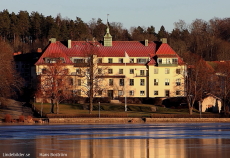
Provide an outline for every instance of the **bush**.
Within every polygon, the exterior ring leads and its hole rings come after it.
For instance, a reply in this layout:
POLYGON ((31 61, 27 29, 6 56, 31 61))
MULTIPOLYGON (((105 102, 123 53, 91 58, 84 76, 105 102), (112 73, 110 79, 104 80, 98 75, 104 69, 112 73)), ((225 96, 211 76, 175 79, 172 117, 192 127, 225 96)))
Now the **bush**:
POLYGON ((33 119, 32 116, 27 116, 27 122, 29 123, 33 123, 33 119))
POLYGON ((6 123, 7 122, 11 122, 12 120, 12 118, 10 114, 6 114, 4 119, 6 123))
POLYGON ((19 122, 24 122, 25 121, 25 117, 22 115, 20 116, 19 117, 19 122))

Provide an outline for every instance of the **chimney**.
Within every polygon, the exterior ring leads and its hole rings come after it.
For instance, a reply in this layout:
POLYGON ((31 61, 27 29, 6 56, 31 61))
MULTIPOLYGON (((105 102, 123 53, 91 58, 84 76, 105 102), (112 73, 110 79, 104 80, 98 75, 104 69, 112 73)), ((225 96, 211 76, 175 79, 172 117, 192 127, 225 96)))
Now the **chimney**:
POLYGON ((68 40, 68 48, 71 48, 71 40, 68 40))
POLYGON ((42 49, 40 48, 38 48, 37 51, 37 53, 42 53, 42 49))
POLYGON ((145 46, 148 46, 148 39, 145 39, 145 46))
POLYGON ((52 43, 56 43, 56 38, 51 38, 48 40, 52 43))
POLYGON ((167 38, 162 38, 161 41, 162 43, 166 43, 167 45, 167 38))

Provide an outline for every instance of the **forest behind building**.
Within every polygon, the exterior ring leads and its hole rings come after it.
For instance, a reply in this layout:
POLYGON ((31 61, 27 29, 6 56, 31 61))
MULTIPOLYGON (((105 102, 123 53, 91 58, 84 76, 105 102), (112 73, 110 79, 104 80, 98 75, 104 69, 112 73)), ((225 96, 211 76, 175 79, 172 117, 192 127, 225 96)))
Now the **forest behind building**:
MULTIPOLYGON (((154 20, 152 20, 152 26, 142 26, 132 27, 128 29, 123 27, 122 23, 118 22, 109 22, 110 32, 113 37, 113 41, 143 41, 147 39, 150 41, 158 41, 162 38, 167 38, 169 44, 179 55, 183 57, 185 53, 193 53, 199 55, 207 61, 224 60, 230 60, 230 18, 214 18, 207 21, 200 19, 195 19, 188 25, 184 20, 180 20, 174 23, 175 27, 171 32, 166 31, 167 29, 163 26, 161 26, 160 30, 156 32, 154 25, 154 20)), ((27 11, 21 11, 17 13, 9 13, 7 9, 0 12, 0 37, 2 41, 9 42, 12 47, 14 52, 19 52, 26 53, 35 52, 39 48, 44 49, 47 45, 50 38, 55 38, 60 41, 64 41, 69 39, 76 41, 92 40, 93 38, 98 41, 102 40, 106 30, 107 22, 99 18, 97 19, 93 18, 88 22, 84 22, 81 18, 76 16, 76 19, 62 18, 61 14, 59 14, 55 17, 49 16, 45 16, 41 13, 37 12, 28 13, 27 11)))

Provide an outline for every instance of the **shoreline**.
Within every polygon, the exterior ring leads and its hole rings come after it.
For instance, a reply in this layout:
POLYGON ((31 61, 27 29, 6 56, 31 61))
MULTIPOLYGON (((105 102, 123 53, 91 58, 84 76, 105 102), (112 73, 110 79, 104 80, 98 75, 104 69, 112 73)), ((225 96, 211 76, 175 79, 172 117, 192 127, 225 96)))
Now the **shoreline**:
POLYGON ((76 124, 80 123, 81 124, 89 124, 112 123, 123 123, 121 124, 126 123, 218 123, 216 122, 225 123, 230 123, 230 118, 50 118, 42 119, 36 118, 36 121, 30 122, 13 122, 9 123, 3 121, 1 122, 0 120, 0 125, 25 125, 32 125, 39 124, 37 125, 46 124, 62 124, 64 123, 69 124, 67 123, 74 124, 72 123, 76 124))

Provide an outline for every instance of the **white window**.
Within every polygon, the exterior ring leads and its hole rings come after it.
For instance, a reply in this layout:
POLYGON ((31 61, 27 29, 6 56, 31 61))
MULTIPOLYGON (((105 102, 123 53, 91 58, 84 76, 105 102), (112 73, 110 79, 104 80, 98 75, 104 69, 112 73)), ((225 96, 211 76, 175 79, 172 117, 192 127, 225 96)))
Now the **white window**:
POLYGON ((123 91, 122 90, 118 90, 118 94, 119 96, 123 96, 123 91))
POLYGON ((171 59, 167 59, 166 57, 166 64, 171 64, 171 59))
POLYGON ((76 69, 76 73, 77 75, 81 74, 81 69, 76 69))
POLYGON ((159 80, 158 79, 154 79, 154 86, 158 86, 159 80))
POLYGON ((178 59, 174 58, 176 59, 172 59, 172 64, 178 64, 178 59))
POLYGON ((160 57, 158 60, 158 64, 162 64, 162 59, 160 57))
POLYGON ((144 96, 145 95, 145 91, 140 91, 140 96, 144 96))
POLYGON ((165 79, 165 86, 169 86, 170 84, 170 79, 165 79))
POLYGON ((170 91, 169 90, 165 90, 165 96, 168 97, 170 96, 170 91))
POLYGON ((177 90, 176 93, 176 95, 181 95, 181 91, 179 90, 177 90))
POLYGON ((169 68, 165 68, 165 74, 170 74, 170 69, 169 68))
POLYGON ((180 86, 181 84, 181 79, 176 79, 176 86, 180 86))
POLYGON ((145 74, 145 70, 140 70, 140 76, 144 76, 145 74))
POLYGON ((113 59, 112 58, 108 58, 108 63, 113 63, 113 59))
POLYGON ((176 74, 181 74, 181 69, 176 69, 176 74))
POLYGON ((145 79, 140 79, 140 85, 143 86, 145 85, 145 79))
POLYGON ((98 60, 98 63, 102 63, 102 58, 98 58, 97 62, 98 60))
POLYGON ((140 63, 145 64, 147 61, 147 59, 145 59, 139 58, 141 59, 137 59, 137 63, 140 63))
POLYGON ((134 63, 134 58, 130 58, 130 63, 134 63))
POLYGON ((100 67, 98 70, 98 74, 102 74, 102 69, 100 67))
POLYGON ((134 69, 130 69, 130 74, 134 74, 134 69))
POLYGON ((123 63, 123 58, 119 58, 118 61, 118 63, 123 63))
POLYGON ((85 63, 85 59, 74 59, 74 63, 85 63))
POLYGON ((124 79, 120 79, 119 81, 119 85, 122 86, 124 86, 124 79))
POLYGON ((134 79, 130 79, 130 84, 128 85, 133 86, 134 86, 134 79))
POLYGON ((109 86, 113 86, 113 79, 109 79, 109 86))
POLYGON ((154 74, 158 74, 158 68, 154 68, 154 74))
POLYGON ((132 89, 130 92, 129 90, 129 95, 132 96, 134 96, 134 91, 132 89))
POLYGON ((81 79, 77 79, 77 85, 80 86, 81 86, 81 79))
POLYGON ((108 69, 108 74, 113 74, 113 69, 108 69))
POLYGON ((123 74, 123 69, 119 69, 119 74, 123 74))

